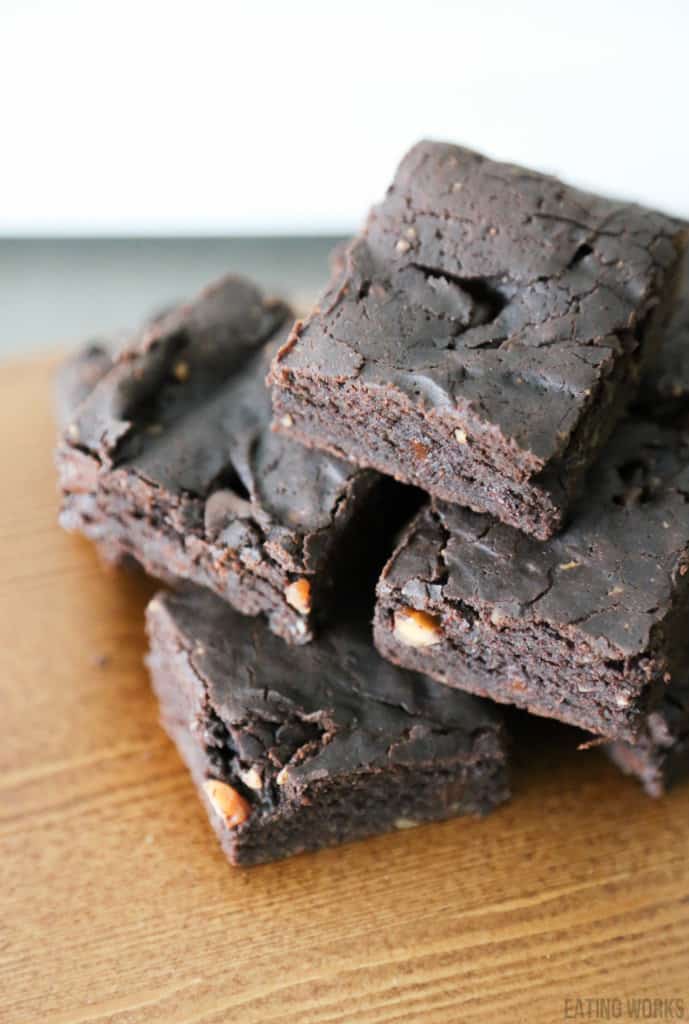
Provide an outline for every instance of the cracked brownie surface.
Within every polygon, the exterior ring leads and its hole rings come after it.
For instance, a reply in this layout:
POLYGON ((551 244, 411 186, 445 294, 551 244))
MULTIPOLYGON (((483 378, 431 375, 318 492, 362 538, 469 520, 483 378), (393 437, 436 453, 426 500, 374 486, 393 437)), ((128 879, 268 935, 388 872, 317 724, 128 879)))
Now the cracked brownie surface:
POLYGON ((275 359, 271 373, 277 428, 414 484, 443 499, 487 512, 542 539, 554 533, 583 475, 635 391, 640 370, 664 321, 687 236, 681 223, 659 213, 581 192, 547 176, 493 161, 458 146, 423 141, 406 154, 384 202, 372 211, 365 229, 337 261, 329 289, 305 324, 298 324, 275 359))
POLYGON ((375 634, 378 650, 398 663, 425 671, 443 682, 548 715, 612 738, 631 739, 642 729, 645 716, 673 680, 682 680, 689 667, 689 638, 686 627, 689 580, 689 437, 681 418, 674 427, 634 418, 622 423, 588 478, 586 494, 579 502, 566 530, 542 544, 490 517, 438 502, 419 515, 383 572, 378 585, 375 634))
POLYGON ((273 628, 288 640, 299 643, 311 638, 313 625, 327 605, 340 546, 353 540, 353 528, 373 503, 378 476, 325 454, 313 454, 270 431, 271 404, 264 380, 272 353, 285 335, 292 314, 283 303, 265 299, 249 282, 229 276, 205 291, 198 299, 161 317, 129 341, 116 358, 90 345, 72 365, 57 382, 65 388, 63 406, 74 402, 57 456, 62 494, 61 525, 92 537, 110 560, 119 561, 130 555, 151 573, 164 579, 186 578, 210 587, 246 614, 267 613, 273 628), (86 397, 73 382, 93 384, 86 397))
POLYGON ((146 614, 151 647, 149 666, 161 707, 162 721, 189 766, 228 858, 239 864, 256 863, 438 818, 487 812, 508 797, 505 738, 499 712, 492 706, 383 661, 373 649, 366 624, 349 616, 321 633, 312 645, 290 649, 270 633, 262 621, 243 618, 209 592, 190 587, 154 597, 146 614))

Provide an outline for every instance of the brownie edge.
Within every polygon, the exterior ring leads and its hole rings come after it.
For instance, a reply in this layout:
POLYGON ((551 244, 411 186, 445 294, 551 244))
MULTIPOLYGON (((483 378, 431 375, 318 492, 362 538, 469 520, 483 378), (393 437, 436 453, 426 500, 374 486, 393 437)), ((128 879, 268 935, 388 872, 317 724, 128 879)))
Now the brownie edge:
POLYGON ((114 563, 134 561, 150 574, 168 583, 182 578, 210 588, 247 615, 265 614, 274 630, 290 643, 307 643, 328 615, 335 595, 354 561, 365 567, 370 562, 388 512, 389 483, 373 472, 321 453, 313 453, 270 430, 272 412, 265 377, 271 357, 287 332, 292 315, 284 304, 264 297, 249 281, 228 275, 187 304, 174 309, 139 330, 115 356, 103 343, 88 346, 63 366, 57 378, 58 404, 64 429, 55 455, 62 495, 60 522, 66 530, 81 532, 95 542, 103 558, 114 563))

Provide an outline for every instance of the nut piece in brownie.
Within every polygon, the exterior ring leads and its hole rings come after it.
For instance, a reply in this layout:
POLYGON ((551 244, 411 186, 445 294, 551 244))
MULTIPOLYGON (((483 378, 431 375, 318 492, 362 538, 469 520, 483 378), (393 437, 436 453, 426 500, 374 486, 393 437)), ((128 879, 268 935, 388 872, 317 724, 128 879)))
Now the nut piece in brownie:
POLYGON ((664 795, 671 786, 689 777, 689 686, 684 679, 683 685, 677 684, 668 688, 659 707, 650 713, 638 738, 633 744, 618 741, 606 746, 605 751, 610 758, 623 772, 638 777, 649 796, 658 797, 664 795))
POLYGON ((304 323, 298 323, 270 369, 276 427, 300 440, 419 486, 436 497, 484 512, 543 540, 556 532, 589 467, 636 390, 639 374, 667 317, 687 236, 683 224, 659 213, 581 192, 547 176, 491 160, 455 145, 422 141, 405 156, 384 202, 372 211, 363 233, 353 241, 321 302, 304 323))
POLYGON ((60 523, 95 540, 105 557, 116 562, 132 557, 152 574, 169 581, 181 577, 211 588, 245 614, 267 613, 272 628, 289 642, 307 642, 328 601, 339 556, 348 546, 365 544, 367 520, 378 504, 378 475, 329 455, 312 453, 270 431, 270 398, 264 382, 270 359, 290 322, 290 312, 284 304, 264 299, 248 281, 228 276, 193 301, 150 324, 124 348, 84 401, 78 403, 56 454, 63 500, 60 523))
POLYGON ((678 426, 662 426, 636 417, 623 421, 587 480, 587 492, 575 508, 570 524, 560 535, 542 544, 490 517, 442 503, 424 509, 413 523, 382 573, 377 590, 375 637, 378 650, 396 663, 422 671, 445 683, 567 722, 612 739, 633 740, 668 684, 689 673, 689 435, 678 426))
POLYGON ((499 714, 493 706, 382 661, 371 645, 368 625, 344 620, 322 632, 312 645, 289 649, 258 620, 246 620, 209 592, 190 587, 153 598, 146 616, 151 648, 148 663, 161 708, 162 722, 189 767, 227 857, 234 863, 249 865, 425 822, 465 814, 485 814, 508 797, 505 737, 499 714))

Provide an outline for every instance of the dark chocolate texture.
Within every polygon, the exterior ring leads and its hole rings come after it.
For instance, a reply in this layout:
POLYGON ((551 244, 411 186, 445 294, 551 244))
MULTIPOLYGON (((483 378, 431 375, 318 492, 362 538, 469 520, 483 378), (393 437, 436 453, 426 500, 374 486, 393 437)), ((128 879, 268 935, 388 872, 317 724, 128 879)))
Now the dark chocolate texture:
POLYGON ((367 625, 347 619, 324 631, 312 645, 289 649, 258 620, 247 620, 206 590, 189 588, 156 596, 148 606, 147 625, 151 646, 148 662, 161 707, 162 722, 191 770, 224 850, 234 864, 254 864, 432 820, 464 814, 485 814, 508 797, 505 737, 497 709, 470 696, 451 691, 415 673, 393 667, 375 654, 367 625), (241 813, 232 826, 213 793, 213 782, 241 813))
POLYGON ((689 590, 689 438, 680 421, 672 428, 634 417, 622 423, 589 477, 586 491, 564 533, 542 544, 486 516, 439 502, 421 513, 387 565, 378 584, 375 635, 378 649, 397 663, 423 671, 448 684, 550 716, 612 738, 633 741, 669 683, 683 678, 689 670, 689 631, 686 627, 689 590))
POLYGON ((551 177, 493 161, 458 146, 423 141, 406 154, 384 202, 372 211, 365 230, 335 262, 331 286, 306 322, 297 325, 271 367, 276 427, 312 446, 325 449, 414 484, 440 498, 483 511, 542 539, 556 532, 583 477, 636 390, 639 374, 668 315, 686 237, 685 226, 659 213, 581 192, 551 177))
POLYGON ((249 282, 228 276, 194 301, 162 317, 131 341, 73 414, 57 456, 63 499, 60 521, 65 528, 83 531, 113 562, 132 557, 151 573, 165 580, 185 578, 211 588, 246 614, 267 613, 272 628, 290 642, 301 643, 311 639, 314 622, 326 612, 341 548, 355 563, 366 541, 367 515, 377 507, 377 473, 357 469, 332 455, 313 454, 270 431, 270 400, 264 381, 270 358, 290 324, 290 310, 282 303, 265 299, 249 282))

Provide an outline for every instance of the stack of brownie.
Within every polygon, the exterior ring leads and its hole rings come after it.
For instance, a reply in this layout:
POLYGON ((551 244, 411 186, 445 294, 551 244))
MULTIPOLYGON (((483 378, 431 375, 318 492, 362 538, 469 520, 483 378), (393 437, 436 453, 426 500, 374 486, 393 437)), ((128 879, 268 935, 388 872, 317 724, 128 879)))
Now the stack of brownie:
POLYGON ((61 435, 57 458, 63 499, 61 523, 92 538, 109 562, 133 561, 176 588, 157 595, 148 607, 149 664, 164 724, 187 763, 230 860, 248 864, 452 815, 486 813, 508 797, 506 736, 498 701, 579 726, 606 740, 611 756, 656 794, 689 763, 689 631, 682 628, 689 596, 689 315, 677 293, 686 238, 685 225, 659 213, 582 193, 553 179, 446 144, 420 143, 405 157, 387 194, 356 239, 334 255, 331 281, 318 306, 304 322, 244 280, 231 276, 122 340, 93 343, 63 366, 59 379, 61 435))

